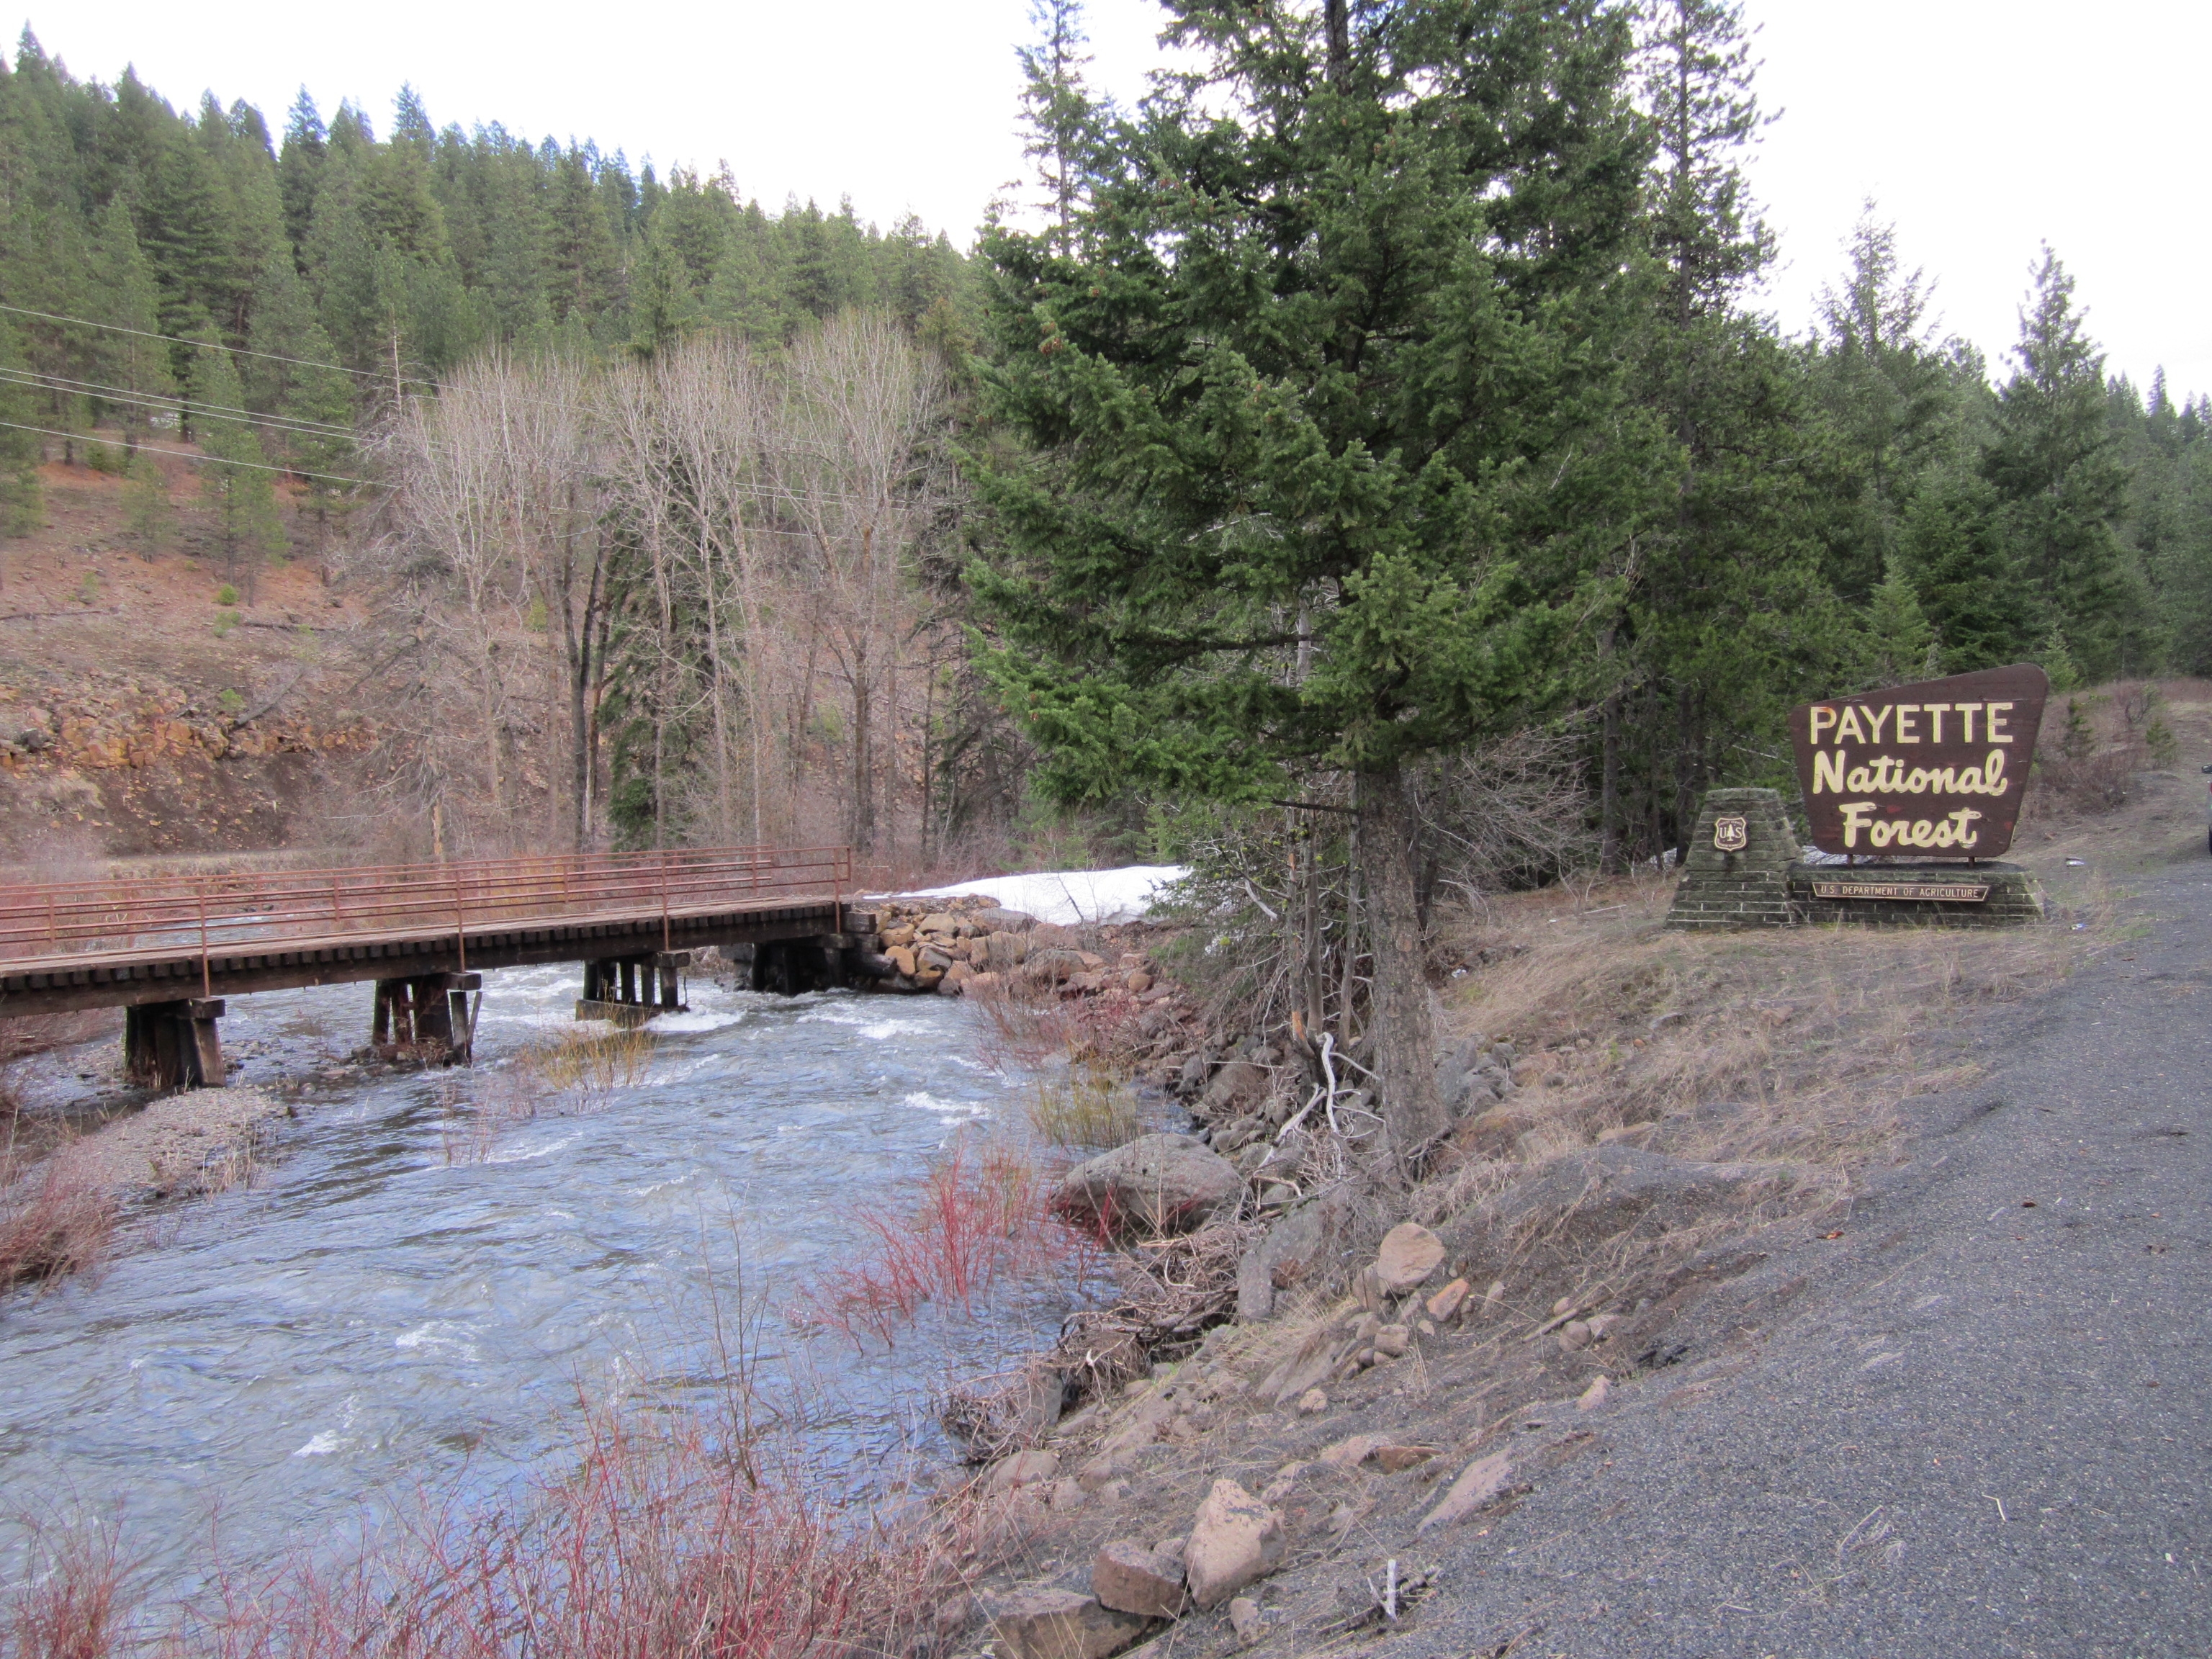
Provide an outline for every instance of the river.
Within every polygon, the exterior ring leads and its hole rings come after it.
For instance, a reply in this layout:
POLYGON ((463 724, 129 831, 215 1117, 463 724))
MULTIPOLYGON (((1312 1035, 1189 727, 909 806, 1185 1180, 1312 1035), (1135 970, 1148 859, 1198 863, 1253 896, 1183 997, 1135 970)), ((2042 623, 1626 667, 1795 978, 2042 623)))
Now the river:
MULTIPOLYGON (((517 1085, 517 1051, 570 1025, 579 970, 572 964, 487 975, 475 1067, 429 1073, 342 1068, 368 1032, 369 987, 338 986, 231 999, 223 1036, 245 1085, 311 1081, 254 1185, 171 1211, 96 1277, 0 1298, 0 1514, 116 1516, 158 1596, 191 1589, 216 1527, 226 1560, 251 1568, 299 1548, 341 1547, 365 1516, 424 1492, 483 1495, 560 1466, 580 1389, 680 1402, 718 1386, 708 1314, 750 1318, 766 1400, 806 1401, 805 1455, 833 1490, 860 1497, 892 1483, 911 1462, 954 1456, 933 1420, 933 1391, 1048 1341, 1069 1302, 1062 1287, 1009 1285, 969 1316, 930 1310, 890 1348, 795 1329, 782 1310, 864 1245, 860 1203, 902 1204, 956 1135, 1020 1131, 1019 1085, 978 1059, 974 1011, 952 1000, 831 993, 786 999, 690 982, 689 1013, 662 1017, 644 1074, 593 1109, 516 1121, 469 1151, 471 1103, 517 1085)), ((88 1089, 76 1075, 112 1058, 79 1049, 33 1061, 21 1080, 34 1103, 88 1089)))

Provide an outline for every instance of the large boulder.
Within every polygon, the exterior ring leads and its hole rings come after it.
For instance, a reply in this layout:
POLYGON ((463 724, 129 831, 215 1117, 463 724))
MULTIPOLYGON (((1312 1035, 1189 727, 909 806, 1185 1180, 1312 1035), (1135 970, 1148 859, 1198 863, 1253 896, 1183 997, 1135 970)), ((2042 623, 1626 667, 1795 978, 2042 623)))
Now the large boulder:
POLYGON ((1208 1119, 1230 1118, 1254 1109, 1267 1099, 1273 1084, 1269 1073, 1262 1067, 1246 1060, 1234 1060, 1222 1067, 1206 1087, 1198 1109, 1200 1115, 1208 1119))
POLYGON ((1109 1608, 1148 1618, 1174 1619, 1181 1616, 1188 1601, 1183 1563, 1161 1554, 1136 1540, 1109 1540, 1096 1553, 1091 1571, 1091 1588, 1099 1602, 1109 1608))
POLYGON ((1149 1629, 1149 1620, 1103 1607, 1095 1597, 1065 1589, 1030 1589, 983 1597, 983 1608, 995 1638, 1015 1659, 1103 1659, 1132 1644, 1149 1629))
POLYGON ((1054 1206, 1064 1217, 1109 1231, 1129 1228, 1158 1232, 1177 1232, 1193 1230, 1237 1200, 1243 1182, 1234 1165, 1188 1135, 1163 1133, 1146 1135, 1074 1166, 1055 1190, 1054 1206))
POLYGON ((1382 1242, 1374 1267, 1382 1289, 1392 1294, 1413 1288, 1426 1280, 1443 1259, 1446 1252, 1443 1242, 1429 1229, 1407 1221, 1392 1229, 1382 1242))
POLYGON ((1201 1611, 1211 1610, 1279 1565, 1285 1550, 1285 1538, 1279 1513, 1231 1480, 1217 1480, 1198 1510, 1182 1554, 1191 1599, 1201 1611))
POLYGON ((1278 1296, 1303 1285, 1328 1284, 1342 1267, 1355 1219, 1348 1196, 1341 1187, 1332 1187, 1285 1214, 1240 1261, 1237 1279, 1237 1317, 1246 1322, 1264 1319, 1273 1314, 1278 1296))

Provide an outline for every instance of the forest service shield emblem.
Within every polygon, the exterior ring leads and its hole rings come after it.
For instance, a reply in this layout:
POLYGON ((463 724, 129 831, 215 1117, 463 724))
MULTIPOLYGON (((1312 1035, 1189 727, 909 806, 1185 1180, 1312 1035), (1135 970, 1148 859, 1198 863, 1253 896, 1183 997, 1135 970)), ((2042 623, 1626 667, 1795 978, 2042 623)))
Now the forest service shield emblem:
POLYGON ((1747 845, 1747 819, 1742 816, 1719 816, 1715 819, 1714 842, 1716 848, 1725 853, 1741 852, 1747 845))

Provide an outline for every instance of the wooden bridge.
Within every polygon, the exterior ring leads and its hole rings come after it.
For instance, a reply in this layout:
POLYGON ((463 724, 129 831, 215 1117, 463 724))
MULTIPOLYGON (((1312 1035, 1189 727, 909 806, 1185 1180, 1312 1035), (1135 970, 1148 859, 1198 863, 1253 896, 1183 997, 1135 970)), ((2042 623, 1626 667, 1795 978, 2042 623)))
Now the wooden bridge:
POLYGON ((462 1062, 469 1059, 483 969, 565 961, 586 963, 578 1016, 635 1023, 683 1006, 683 975, 696 948, 751 945, 755 988, 789 992, 840 982, 874 919, 844 905, 853 872, 848 848, 739 848, 16 885, 0 890, 0 1018, 102 1006, 125 1008, 125 1067, 134 1078, 166 1088, 219 1084, 225 1074, 216 1027, 228 994, 337 982, 374 981, 373 1041, 462 1062))

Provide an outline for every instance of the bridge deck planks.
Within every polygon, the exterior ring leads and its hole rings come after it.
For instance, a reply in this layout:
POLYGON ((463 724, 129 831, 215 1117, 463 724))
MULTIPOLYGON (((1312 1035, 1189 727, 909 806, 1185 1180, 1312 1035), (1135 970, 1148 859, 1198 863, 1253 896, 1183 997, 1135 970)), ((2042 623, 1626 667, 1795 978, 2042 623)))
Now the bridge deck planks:
MULTIPOLYGON (((205 990, 216 995, 456 970, 465 954, 469 969, 490 969, 629 954, 659 949, 665 927, 670 944, 683 947, 802 938, 842 932, 842 908, 835 896, 757 905, 641 908, 588 914, 513 917, 467 927, 465 933, 416 927, 383 934, 211 942, 206 954, 205 990)), ((0 962, 0 1017, 165 1000, 203 994, 203 958, 197 944, 182 950, 173 941, 156 946, 0 962)))

